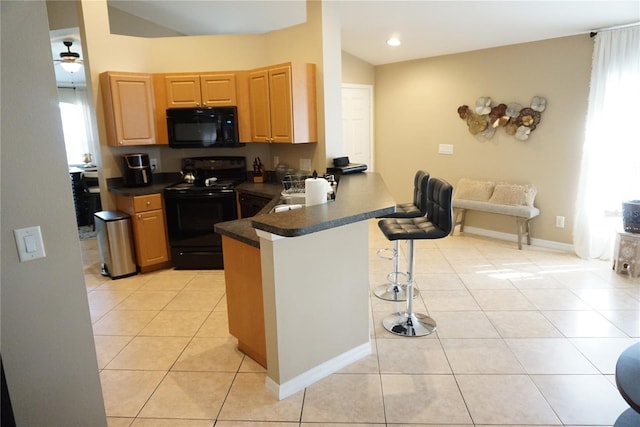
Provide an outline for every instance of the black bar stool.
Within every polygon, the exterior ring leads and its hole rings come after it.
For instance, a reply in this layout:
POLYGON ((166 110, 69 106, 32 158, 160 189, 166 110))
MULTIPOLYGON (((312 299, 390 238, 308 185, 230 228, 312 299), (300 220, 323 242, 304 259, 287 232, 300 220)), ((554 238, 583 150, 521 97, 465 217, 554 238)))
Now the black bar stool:
POLYGON ((442 179, 432 178, 428 182, 427 197, 427 212, 426 216, 415 218, 393 218, 380 220, 378 225, 387 238, 392 241, 407 240, 408 280, 406 289, 407 299, 407 305, 406 312, 395 313, 383 319, 383 326, 389 331, 397 335, 406 336, 424 336, 436 331, 436 321, 425 314, 414 313, 413 304, 415 257, 414 242, 420 239, 439 239, 448 236, 453 225, 452 206, 452 197, 453 189, 452 185, 442 179))
MULTIPOLYGON (((405 301, 407 297, 406 294, 406 284, 401 284, 401 278, 406 280, 407 274, 399 271, 399 240, 394 240, 392 249, 386 248, 381 249, 376 253, 383 258, 393 260, 394 264, 394 270, 386 275, 388 284, 376 287, 373 291, 374 295, 380 299, 392 301, 405 301), (392 251, 390 257, 383 254, 388 251, 392 251)), ((413 202, 400 204, 396 205, 396 212, 379 218, 412 218, 426 215, 427 193, 427 187, 430 175, 429 173, 419 169, 414 176, 414 187, 413 202)), ((414 289, 414 298, 419 294, 418 289, 414 289)))

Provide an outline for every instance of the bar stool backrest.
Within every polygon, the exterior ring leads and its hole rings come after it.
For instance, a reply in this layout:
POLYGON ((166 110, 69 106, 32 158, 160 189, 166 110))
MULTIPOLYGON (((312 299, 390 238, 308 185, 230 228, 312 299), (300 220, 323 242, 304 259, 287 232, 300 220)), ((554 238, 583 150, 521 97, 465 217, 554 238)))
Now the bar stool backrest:
POLYGON ((415 174, 414 185, 414 199, 413 204, 419 209, 423 216, 427 215, 428 183, 430 178, 430 174, 425 171, 420 170, 415 174))
POLYGON ((435 178, 430 178, 428 183, 427 196, 427 219, 436 227, 441 229, 445 236, 450 233, 453 226, 452 202, 453 186, 443 179, 435 178))

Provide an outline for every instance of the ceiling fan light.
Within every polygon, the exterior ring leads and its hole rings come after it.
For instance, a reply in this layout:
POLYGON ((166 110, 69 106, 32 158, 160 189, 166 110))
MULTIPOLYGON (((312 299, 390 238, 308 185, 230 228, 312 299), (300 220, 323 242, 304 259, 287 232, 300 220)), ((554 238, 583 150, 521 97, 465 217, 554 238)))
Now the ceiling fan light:
POLYGON ((401 44, 400 40, 396 37, 392 37, 387 40, 387 44, 390 46, 394 46, 392 47, 398 46, 401 44))
POLYGON ((81 63, 77 62, 65 61, 61 61, 63 62, 60 62, 61 67, 66 71, 70 73, 74 73, 79 71, 82 65, 81 63))

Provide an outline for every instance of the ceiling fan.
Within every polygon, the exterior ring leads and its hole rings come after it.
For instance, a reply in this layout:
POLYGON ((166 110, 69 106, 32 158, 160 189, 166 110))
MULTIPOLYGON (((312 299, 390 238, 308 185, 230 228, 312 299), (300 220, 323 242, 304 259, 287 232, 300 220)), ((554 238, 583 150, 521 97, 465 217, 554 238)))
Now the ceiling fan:
POLYGON ((80 59, 80 55, 76 52, 73 52, 70 50, 73 43, 71 40, 64 40, 63 43, 67 48, 67 52, 60 52, 60 59, 53 62, 60 63, 61 67, 66 71, 70 73, 74 73, 79 71, 83 63, 82 59, 80 59))

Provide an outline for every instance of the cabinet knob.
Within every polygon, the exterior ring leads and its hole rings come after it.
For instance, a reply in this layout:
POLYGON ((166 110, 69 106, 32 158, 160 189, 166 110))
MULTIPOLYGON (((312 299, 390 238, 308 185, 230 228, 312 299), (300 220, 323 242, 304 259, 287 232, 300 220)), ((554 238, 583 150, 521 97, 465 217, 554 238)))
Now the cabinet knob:
POLYGON ((149 202, 148 200, 146 203, 147 206, 150 206, 151 204, 150 200, 149 202))
POLYGON ((137 214, 137 218, 140 219, 141 219, 141 215, 139 214, 137 214))

